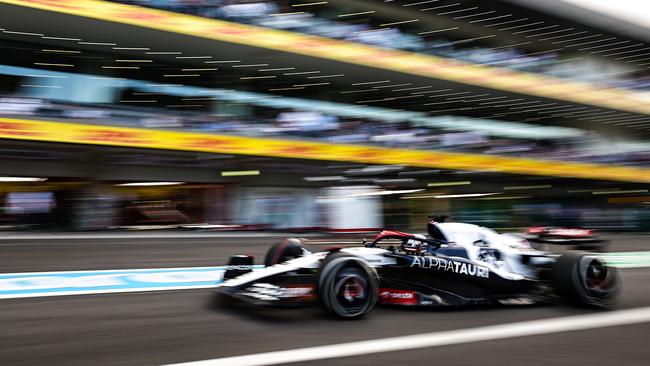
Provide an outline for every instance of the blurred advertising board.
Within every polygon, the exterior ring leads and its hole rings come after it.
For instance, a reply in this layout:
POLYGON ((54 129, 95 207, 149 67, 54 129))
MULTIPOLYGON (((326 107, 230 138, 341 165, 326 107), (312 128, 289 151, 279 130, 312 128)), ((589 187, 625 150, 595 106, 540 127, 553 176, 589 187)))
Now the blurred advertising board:
POLYGON ((303 159, 352 162, 372 164, 396 164, 417 167, 421 167, 468 170, 591 179, 650 183, 650 169, 640 168, 507 157, 500 156, 389 148, 360 145, 323 143, 273 138, 261 138, 149 129, 20 119, 0 118, 0 138, 22 140, 132 147, 156 149, 217 153, 303 159))

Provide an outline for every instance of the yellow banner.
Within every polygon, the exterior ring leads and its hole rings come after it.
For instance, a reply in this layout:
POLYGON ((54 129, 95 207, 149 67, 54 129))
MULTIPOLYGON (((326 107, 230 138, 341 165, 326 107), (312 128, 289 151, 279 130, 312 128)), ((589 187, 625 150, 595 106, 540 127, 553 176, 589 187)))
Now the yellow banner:
POLYGON ((650 103, 636 92, 567 80, 540 75, 465 63, 439 57, 381 48, 343 41, 216 20, 152 9, 95 0, 0 0, 0 2, 127 24, 227 42, 277 50, 410 74, 523 94, 650 115, 650 103))
POLYGON ((260 156, 380 164, 397 164, 415 167, 438 168, 485 171, 520 174, 650 183, 650 169, 610 166, 604 165, 503 157, 487 155, 386 148, 359 145, 333 144, 282 139, 260 138, 158 130, 150 129, 18 119, 0 118, 0 138, 10 139, 144 148, 260 156))

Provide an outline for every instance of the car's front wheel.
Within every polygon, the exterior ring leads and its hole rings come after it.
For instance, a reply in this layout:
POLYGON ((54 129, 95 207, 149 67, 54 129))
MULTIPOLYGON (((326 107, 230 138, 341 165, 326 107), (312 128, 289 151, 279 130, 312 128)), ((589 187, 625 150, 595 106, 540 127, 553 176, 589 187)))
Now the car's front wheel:
POLYGON ((293 238, 289 238, 272 246, 267 252, 264 262, 265 266, 269 266, 285 262, 292 259, 298 258, 309 252, 305 248, 300 239, 293 238))
POLYGON ((360 317, 370 312, 374 307, 378 299, 379 281, 375 270, 369 266, 361 258, 341 253, 335 253, 330 255, 324 260, 320 270, 318 281, 319 298, 326 310, 338 317, 351 319, 360 317))
POLYGON ((617 303, 620 292, 621 284, 618 271, 615 268, 607 266, 601 259, 593 255, 577 252, 565 254, 561 256, 555 266, 553 275, 555 288, 561 297, 570 303, 576 305, 600 308, 611 308, 617 303))

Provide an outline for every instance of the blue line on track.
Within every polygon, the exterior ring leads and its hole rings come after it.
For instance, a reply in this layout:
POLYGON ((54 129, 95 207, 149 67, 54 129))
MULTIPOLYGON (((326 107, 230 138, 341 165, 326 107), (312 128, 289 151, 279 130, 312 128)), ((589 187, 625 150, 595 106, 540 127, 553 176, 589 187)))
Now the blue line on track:
MULTIPOLYGON (((170 290, 212 287, 221 282, 225 267, 193 267, 188 268, 171 268, 124 270, 87 271, 22 273, 0 274, 0 299, 5 298, 38 297, 83 294, 170 290)), ((254 266, 259 269, 264 266, 254 266)))

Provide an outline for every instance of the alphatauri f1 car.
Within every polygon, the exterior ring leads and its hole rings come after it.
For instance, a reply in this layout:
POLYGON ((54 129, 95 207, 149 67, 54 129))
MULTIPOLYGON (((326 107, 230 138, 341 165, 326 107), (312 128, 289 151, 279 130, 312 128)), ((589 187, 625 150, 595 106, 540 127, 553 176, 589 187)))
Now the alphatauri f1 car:
POLYGON ((249 256, 232 256, 224 274, 224 281, 217 286, 219 296, 224 295, 256 304, 283 307, 291 307, 319 303, 330 313, 343 318, 357 318, 369 313, 377 303, 410 306, 430 307, 493 304, 517 305, 550 302, 560 299, 575 305, 609 309, 617 302, 620 286, 620 280, 616 270, 608 266, 595 255, 577 252, 560 255, 535 250, 524 239, 497 233, 490 229, 470 224, 430 222, 428 226, 428 235, 407 233, 396 231, 382 231, 373 240, 356 247, 338 247, 315 253, 309 252, 300 239, 287 239, 271 247, 266 255, 264 268, 253 266, 253 258, 249 256))

